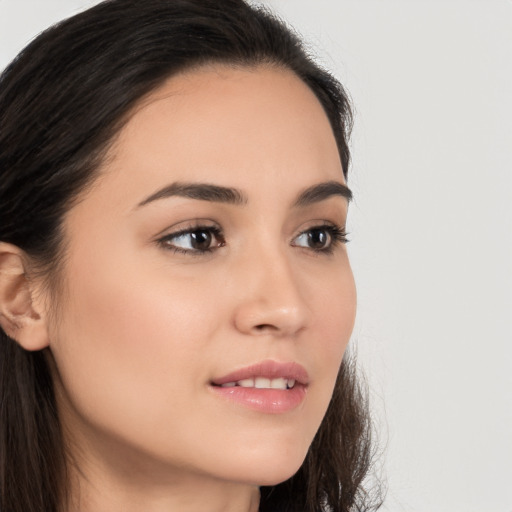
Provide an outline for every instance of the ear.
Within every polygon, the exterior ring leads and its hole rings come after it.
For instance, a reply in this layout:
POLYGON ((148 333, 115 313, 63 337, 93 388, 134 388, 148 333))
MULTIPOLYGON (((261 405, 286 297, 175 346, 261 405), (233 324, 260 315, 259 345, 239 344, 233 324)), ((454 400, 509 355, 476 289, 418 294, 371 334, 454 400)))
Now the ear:
POLYGON ((48 346, 48 332, 42 305, 38 305, 34 299, 36 295, 33 284, 28 280, 26 265, 27 258, 22 250, 11 244, 0 242, 0 325, 8 336, 16 341, 25 349, 31 351, 40 350, 48 346))

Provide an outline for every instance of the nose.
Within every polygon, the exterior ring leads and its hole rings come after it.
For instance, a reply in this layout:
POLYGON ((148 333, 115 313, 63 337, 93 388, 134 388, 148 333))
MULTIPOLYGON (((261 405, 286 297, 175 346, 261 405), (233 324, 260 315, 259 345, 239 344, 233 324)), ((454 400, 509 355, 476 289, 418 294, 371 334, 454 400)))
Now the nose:
POLYGON ((258 335, 271 335, 279 337, 293 337, 305 328, 309 322, 310 312, 304 295, 305 291, 301 285, 300 274, 296 271, 284 252, 280 254, 276 251, 269 252, 259 251, 243 261, 237 270, 238 301, 234 313, 234 322, 237 329, 243 334, 258 335))

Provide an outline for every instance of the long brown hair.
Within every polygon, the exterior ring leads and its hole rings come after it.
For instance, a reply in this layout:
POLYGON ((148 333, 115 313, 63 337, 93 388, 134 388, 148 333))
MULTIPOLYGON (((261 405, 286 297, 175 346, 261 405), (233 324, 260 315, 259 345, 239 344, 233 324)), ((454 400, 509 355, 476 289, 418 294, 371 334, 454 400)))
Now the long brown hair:
MULTIPOLYGON (((350 162, 348 143, 352 120, 349 102, 341 84, 311 59, 298 36, 265 9, 252 7, 242 0, 108 0, 45 31, 20 53, 0 77, 0 240, 22 248, 52 284, 66 250, 61 235, 62 218, 80 192, 95 179, 99 163, 136 103, 173 74, 208 63, 226 63, 238 66, 269 64, 291 70, 311 88, 323 106, 335 135, 345 176, 350 162)), ((67 496, 66 461, 47 350, 28 353, 0 330, 0 512, 57 512, 67 496)), ((275 486, 262 488, 261 511, 343 512, 373 509, 363 483, 372 461, 371 427, 366 397, 356 378, 355 366, 346 357, 342 364, 330 406, 300 470, 290 480, 275 486)))

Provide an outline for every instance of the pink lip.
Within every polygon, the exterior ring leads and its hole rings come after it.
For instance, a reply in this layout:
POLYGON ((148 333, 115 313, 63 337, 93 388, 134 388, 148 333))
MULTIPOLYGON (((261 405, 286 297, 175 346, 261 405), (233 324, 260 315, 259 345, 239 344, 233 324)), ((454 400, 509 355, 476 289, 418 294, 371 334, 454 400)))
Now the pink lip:
POLYGON ((294 362, 282 363, 271 360, 267 360, 235 371, 222 377, 213 379, 212 384, 219 386, 230 382, 234 382, 250 378, 261 377, 272 379, 278 378, 293 379, 300 384, 305 385, 309 384, 309 377, 307 372, 303 366, 294 362))
POLYGON ((297 363, 279 363, 275 361, 268 360, 233 372, 212 381, 210 388, 215 394, 230 402, 262 413, 273 414, 285 413, 296 408, 304 401, 309 380, 306 369, 297 363), (256 377, 262 377, 270 379, 281 378, 296 380, 294 388, 284 390, 280 389, 248 388, 238 386, 232 387, 220 387, 223 384, 256 377))

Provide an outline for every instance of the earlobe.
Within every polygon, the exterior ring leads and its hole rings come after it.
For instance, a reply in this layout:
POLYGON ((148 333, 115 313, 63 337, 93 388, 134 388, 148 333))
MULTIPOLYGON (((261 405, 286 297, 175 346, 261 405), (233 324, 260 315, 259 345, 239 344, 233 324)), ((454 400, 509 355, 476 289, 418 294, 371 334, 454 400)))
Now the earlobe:
POLYGON ((6 334, 24 348, 30 351, 40 350, 48 346, 48 335, 44 315, 34 304, 34 291, 27 277, 23 252, 17 247, 0 241, 0 325, 6 334))

